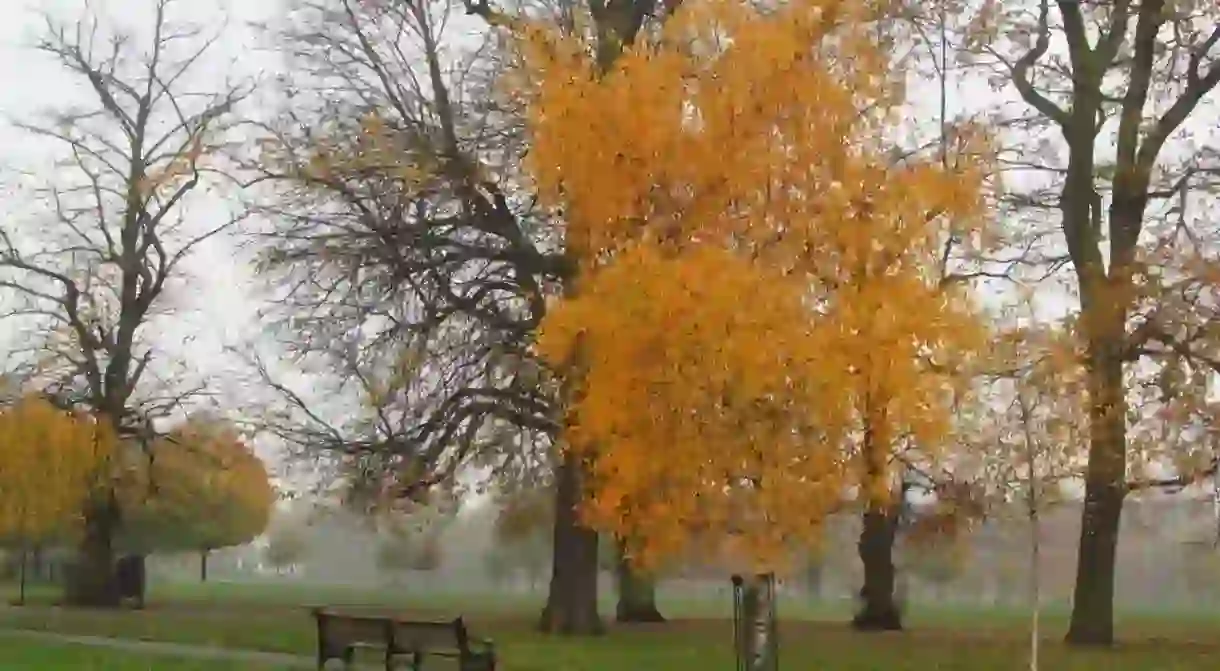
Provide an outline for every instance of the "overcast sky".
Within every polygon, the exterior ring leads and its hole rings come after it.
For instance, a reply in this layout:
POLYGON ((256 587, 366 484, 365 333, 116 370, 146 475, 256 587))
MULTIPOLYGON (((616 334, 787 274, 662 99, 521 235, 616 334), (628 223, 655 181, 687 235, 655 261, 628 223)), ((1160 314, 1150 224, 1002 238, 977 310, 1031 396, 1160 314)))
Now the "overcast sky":
MULTIPOLYGON (((142 31, 150 25, 151 0, 92 0, 10 0, 19 7, 7 8, 0 32, 0 112, 25 119, 38 119, 39 109, 61 105, 83 95, 79 84, 47 58, 27 47, 45 29, 44 12, 70 22, 89 3, 100 13, 142 31)), ((188 307, 166 335, 166 348, 195 335, 190 351, 199 353, 192 358, 205 368, 219 356, 221 346, 238 338, 252 327, 254 303, 248 299, 247 271, 235 258, 230 240, 215 239, 200 247, 189 263, 190 274, 199 280, 188 295, 175 296, 175 304, 188 307)), ((242 21, 257 18, 254 9, 271 10, 274 2, 242 2, 235 0, 192 0, 177 3, 176 14, 215 27, 226 12, 234 23, 223 41, 213 49, 208 70, 200 67, 200 73, 221 76, 226 72, 255 74, 258 69, 275 65, 273 60, 250 49, 250 33, 242 29, 242 21)), ((5 124, 0 125, 0 166, 10 178, 13 170, 37 166, 47 144, 5 124)), ((192 216, 209 222, 226 211, 222 203, 200 202, 193 206, 192 216)), ((18 228, 34 224, 16 223, 18 228)), ((1 203, 0 211, 9 211, 1 203)))
MULTIPOLYGON (((93 103, 81 85, 52 61, 29 47, 46 30, 45 14, 70 24, 91 5, 94 12, 139 35, 151 28, 152 0, 8 0, 0 29, 0 110, 6 118, 0 125, 0 182, 5 185, 0 206, 5 228, 27 238, 44 221, 31 214, 28 197, 11 189, 18 171, 33 170, 42 178, 53 173, 47 163, 48 143, 12 127, 7 118, 38 121, 42 109, 78 102, 93 103)), ((254 316, 259 302, 252 300, 249 268, 236 257, 232 239, 215 238, 199 246, 185 267, 193 281, 186 290, 176 290, 168 297, 178 314, 163 323, 154 335, 157 347, 169 355, 153 360, 163 371, 170 358, 185 358, 198 373, 213 381, 221 390, 232 386, 231 361, 222 348, 245 341, 259 331, 254 316)), ((255 50, 252 33, 243 26, 248 21, 267 17, 280 3, 227 0, 179 0, 172 9, 177 20, 196 22, 215 30, 227 14, 230 25, 191 84, 212 88, 224 75, 251 76, 275 66, 275 58, 255 50)), ((210 197, 196 198, 189 211, 192 226, 209 226, 226 216, 230 205, 210 197)), ((9 324, 0 334, 0 346, 18 336, 9 324)), ((233 392, 223 405, 232 407, 241 401, 233 392)), ((264 456, 274 460, 275 454, 263 449, 264 456)))

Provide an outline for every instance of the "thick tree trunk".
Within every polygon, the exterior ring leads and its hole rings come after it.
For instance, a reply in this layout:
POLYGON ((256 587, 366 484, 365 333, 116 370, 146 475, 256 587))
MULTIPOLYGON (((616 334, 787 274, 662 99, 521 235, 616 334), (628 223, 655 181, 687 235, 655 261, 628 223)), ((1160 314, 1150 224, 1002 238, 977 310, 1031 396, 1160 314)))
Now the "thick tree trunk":
POLYGON ((120 604, 120 592, 116 575, 113 539, 117 523, 117 507, 112 497, 103 495, 102 499, 89 505, 85 512, 84 531, 72 569, 66 576, 65 604, 72 606, 107 608, 117 608, 120 604))
MULTIPOLYGON (((893 549, 899 518, 906 493, 905 487, 899 490, 896 505, 888 501, 867 500, 858 543, 858 553, 863 566, 864 584, 860 593, 861 607, 851 623, 859 631, 889 631, 902 629, 900 610, 895 597, 896 573, 893 561, 893 549)), ((863 444, 866 469, 864 483, 868 486, 875 485, 886 476, 886 461, 889 456, 889 442, 884 435, 878 435, 876 427, 884 427, 886 420, 883 413, 876 418, 872 417, 871 407, 863 444)))
POLYGON ((864 570, 864 584, 860 593, 861 609, 852 620, 852 626, 859 631, 889 631, 902 629, 901 613, 895 598, 896 574, 893 558, 893 547, 896 529, 896 519, 885 504, 874 504, 863 514, 863 523, 858 543, 858 551, 864 570))
POLYGON ((656 623, 665 621, 656 604, 656 582, 653 576, 634 569, 625 553, 624 544, 620 542, 617 549, 616 579, 618 592, 616 612, 616 621, 620 623, 656 623))
MULTIPOLYGON (((1126 447, 1126 410, 1121 353, 1117 350, 1122 343, 1122 331, 1111 332, 1103 327, 1100 336, 1094 336, 1090 341, 1091 393, 1092 397, 1090 445, 1072 612, 1067 642, 1078 645, 1109 645, 1113 643, 1113 600, 1119 526, 1125 493, 1126 447)), ((1114 329, 1121 329, 1122 325, 1112 325, 1114 329)))
POLYGON ((541 615, 539 629, 544 632, 566 635, 595 635, 603 633, 604 629, 598 610, 598 533, 580 524, 577 507, 581 500, 583 466, 577 456, 567 452, 563 457, 556 474, 556 498, 551 577, 547 603, 541 615))
POLYGON ((1066 641, 1081 645, 1109 645, 1113 643, 1113 608, 1115 569, 1119 527, 1124 494, 1115 487, 1087 483, 1081 531, 1071 619, 1066 641))

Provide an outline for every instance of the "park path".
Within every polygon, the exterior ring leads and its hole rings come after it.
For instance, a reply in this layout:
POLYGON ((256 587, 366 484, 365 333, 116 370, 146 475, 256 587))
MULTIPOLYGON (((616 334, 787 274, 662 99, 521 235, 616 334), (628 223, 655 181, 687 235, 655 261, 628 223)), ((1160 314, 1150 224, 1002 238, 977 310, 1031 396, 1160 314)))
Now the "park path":
POLYGON ((150 655, 264 665, 286 669, 316 669, 316 660, 305 656, 261 651, 228 649, 213 646, 195 645, 82 635, 76 635, 21 629, 0 629, 0 637, 19 638, 31 641, 61 645, 75 645, 108 649, 150 655))

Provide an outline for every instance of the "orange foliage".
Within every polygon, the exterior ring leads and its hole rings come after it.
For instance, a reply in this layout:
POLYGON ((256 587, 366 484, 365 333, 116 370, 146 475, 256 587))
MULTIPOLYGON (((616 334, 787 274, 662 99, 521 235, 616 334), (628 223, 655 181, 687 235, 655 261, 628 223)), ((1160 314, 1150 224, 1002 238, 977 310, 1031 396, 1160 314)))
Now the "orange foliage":
POLYGON ((757 549, 782 547, 786 537, 814 523, 841 495, 837 446, 842 407, 834 390, 825 384, 827 376, 845 368, 828 330, 805 329, 810 317, 797 292, 782 291, 783 278, 756 271, 750 263, 725 251, 707 246, 672 260, 661 259, 657 249, 644 244, 626 252, 596 276, 581 296, 554 309, 538 342, 543 354, 568 350, 579 332, 589 353, 581 399, 572 410, 565 437, 571 447, 595 453, 591 501, 585 512, 590 522, 647 547, 632 547, 633 555, 680 553, 693 528, 752 530, 748 542, 757 549), (780 516, 793 524, 752 525, 753 514, 772 515, 785 508, 809 511, 809 517, 780 516))
POLYGON ((153 446, 153 458, 138 469, 129 472, 120 490, 128 541, 146 550, 183 549, 211 550, 249 542, 265 530, 276 496, 263 463, 231 427, 215 421, 193 420, 181 425, 153 446))
POLYGON ((63 411, 35 394, 20 399, 0 412, 0 537, 11 538, 23 543, 37 542, 73 529, 82 511, 83 504, 110 456, 114 443, 105 423, 99 423, 84 415, 63 411))
POLYGON ((632 540, 635 557, 676 553, 710 529, 728 530, 759 561, 772 564, 794 540, 815 535, 825 512, 837 505, 849 474, 847 442, 867 422, 887 447, 904 434, 931 448, 949 430, 950 396, 923 362, 980 346, 982 334, 966 294, 941 289, 934 271, 947 233, 974 236, 985 165, 963 159, 947 170, 938 162, 890 162, 882 138, 893 124, 898 100, 863 4, 830 0, 798 0, 764 12, 732 0, 686 2, 655 41, 631 48, 603 74, 580 41, 531 26, 523 31, 522 52, 531 81, 529 121, 533 139, 529 162, 542 198, 564 211, 566 243, 579 275, 545 318, 537 344, 543 358, 579 382, 564 437, 569 448, 591 456, 593 478, 587 516, 592 524, 632 540))
POLYGON ((1032 300, 1032 289, 1011 309, 1002 314, 988 354, 978 360, 978 386, 960 406, 956 424, 962 449, 958 455, 961 474, 971 476, 985 491, 992 514, 1014 513, 1022 518, 1033 515, 1061 499, 1063 482, 1082 477, 1088 446, 1089 384, 1082 345, 1074 332, 1072 322, 1050 322, 1040 320, 1032 300))

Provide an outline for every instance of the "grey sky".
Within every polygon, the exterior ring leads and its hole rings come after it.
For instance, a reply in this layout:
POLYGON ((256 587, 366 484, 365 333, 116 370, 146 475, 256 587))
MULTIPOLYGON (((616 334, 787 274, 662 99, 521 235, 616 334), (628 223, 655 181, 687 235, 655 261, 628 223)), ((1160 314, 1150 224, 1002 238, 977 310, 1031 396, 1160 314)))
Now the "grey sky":
MULTIPOLYGON (((244 340, 258 331, 253 315, 259 304, 251 298, 249 269, 236 257, 231 239, 214 238, 199 247, 185 268, 192 280, 187 289, 174 291, 168 298, 178 313, 153 335, 159 349, 188 361, 201 375, 218 380, 223 390, 229 365, 223 347, 244 340)), ((68 23, 83 15, 88 4, 98 16, 107 17, 120 28, 146 35, 151 25, 152 0, 41 0, 22 0, 10 6, 0 27, 0 111, 7 117, 38 121, 41 108, 90 101, 81 85, 48 58, 28 48, 45 29, 44 13, 68 23)), ((193 0, 175 3, 173 17, 180 21, 193 21, 215 31, 226 14, 231 24, 192 84, 204 89, 227 74, 246 77, 274 65, 274 58, 254 51, 252 35, 243 25, 248 21, 262 18, 279 3, 239 2, 232 0, 193 0)), ((54 142, 37 139, 4 123, 0 128, 0 145, 6 149, 0 160, 0 182, 11 186, 17 170, 33 170, 41 177, 53 174, 46 155, 54 142)), ((5 188, 0 214, 6 218, 6 229, 18 231, 23 238, 41 222, 29 210, 28 197, 5 188)), ((190 217, 204 227, 226 215, 228 204, 206 196, 190 204, 190 217)), ((5 332, 0 340, 8 340, 14 334, 5 332)), ((154 363, 164 366, 169 356, 154 363)))
MULTIPOLYGON (((148 0, 118 0, 86 2, 82 0, 43 0, 39 2, 28 1, 6 14, 6 21, 0 25, 0 110, 6 115, 36 119, 39 109, 80 98, 84 91, 59 67, 27 46, 43 31, 43 12, 70 21, 89 3, 100 15, 113 17, 122 25, 145 31, 150 24, 152 2, 148 0)), ((171 347, 190 336, 197 337, 190 350, 201 366, 206 366, 219 356, 221 346, 249 331, 255 305, 248 299, 248 271, 235 257, 229 240, 215 239, 200 247, 188 266, 197 283, 188 294, 174 297, 185 313, 165 336, 164 346, 171 347)), ((270 9, 271 3, 241 2, 234 0, 180 1, 175 9, 180 16, 214 28, 226 12, 234 24, 211 54, 212 73, 222 76, 227 69, 237 75, 274 64, 270 58, 251 51, 249 32, 242 30, 241 22, 259 17, 251 12, 256 8, 270 9)), ((12 169, 48 168, 39 156, 46 151, 47 143, 6 125, 0 126, 0 146, 6 147, 2 165, 8 178, 12 169)), ((192 207, 192 215, 206 221, 225 211, 224 203, 202 202, 192 207)), ((6 204, 0 204, 0 211, 8 211, 6 204)))

